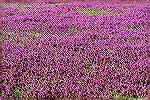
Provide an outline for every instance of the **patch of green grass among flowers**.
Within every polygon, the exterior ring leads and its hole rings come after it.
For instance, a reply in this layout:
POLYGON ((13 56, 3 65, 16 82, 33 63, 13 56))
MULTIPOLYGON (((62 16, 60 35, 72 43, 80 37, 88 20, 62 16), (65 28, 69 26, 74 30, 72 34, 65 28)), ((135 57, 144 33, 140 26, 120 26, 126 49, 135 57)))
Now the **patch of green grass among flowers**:
POLYGON ((80 9, 76 9, 76 12, 78 12, 82 14, 95 15, 99 14, 101 11, 101 13, 106 11, 102 10, 103 9, 82 9, 84 10, 80 9))
POLYGON ((143 98, 139 96, 140 97, 135 97, 123 96, 121 93, 113 92, 112 93, 113 100, 145 100, 143 98))

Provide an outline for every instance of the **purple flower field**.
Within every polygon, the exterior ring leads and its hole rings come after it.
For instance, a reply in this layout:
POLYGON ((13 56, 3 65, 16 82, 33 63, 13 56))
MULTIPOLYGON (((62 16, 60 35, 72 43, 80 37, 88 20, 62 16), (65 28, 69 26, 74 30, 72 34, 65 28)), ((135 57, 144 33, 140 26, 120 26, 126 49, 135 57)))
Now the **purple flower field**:
POLYGON ((148 100, 144 98, 149 96, 150 90, 150 83, 149 46, 148 40, 149 32, 149 8, 146 4, 126 3, 113 3, 87 2, 77 2, 73 3, 59 3, 55 4, 41 3, 0 3, 2 30, 0 34, 1 44, 1 61, 0 65, 1 69, 0 84, 1 89, 0 92, 1 100, 26 100, 30 99, 45 100, 68 100, 66 98, 81 100, 87 99, 88 100, 148 100))

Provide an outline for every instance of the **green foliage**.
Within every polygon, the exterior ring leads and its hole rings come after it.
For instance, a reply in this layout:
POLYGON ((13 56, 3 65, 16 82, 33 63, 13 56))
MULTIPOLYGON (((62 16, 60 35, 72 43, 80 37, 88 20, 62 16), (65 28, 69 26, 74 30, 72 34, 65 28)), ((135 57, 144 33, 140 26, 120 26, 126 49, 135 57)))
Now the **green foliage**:
POLYGON ((143 100, 143 98, 141 97, 131 97, 127 100, 143 100))
POLYGON ((72 27, 68 29, 68 32, 77 32, 78 31, 77 28, 73 27, 72 27))
POLYGON ((40 33, 32 31, 28 31, 28 33, 32 35, 33 36, 34 36, 38 37, 40 34, 40 33))
POLYGON ((123 100, 129 100, 129 97, 127 96, 122 97, 125 99, 123 100))
POLYGON ((14 96, 17 98, 19 98, 21 95, 21 91, 19 89, 15 88, 13 91, 14 96))
POLYGON ((63 13, 65 12, 59 12, 56 14, 61 15, 65 14, 63 13))
POLYGON ((4 80, 0 80, 0 84, 3 84, 4 82, 4 80))
POLYGON ((84 9, 86 10, 77 9, 76 11, 82 14, 85 14, 96 15, 104 10, 98 9, 84 9))
POLYGON ((128 30, 137 30, 139 28, 135 25, 128 25, 128 30))
POLYGON ((113 92, 112 95, 113 99, 116 100, 120 100, 121 96, 119 93, 115 92, 113 92))
POLYGON ((113 92, 112 93, 113 100, 143 100, 143 98, 141 97, 135 97, 123 96, 121 93, 113 92))

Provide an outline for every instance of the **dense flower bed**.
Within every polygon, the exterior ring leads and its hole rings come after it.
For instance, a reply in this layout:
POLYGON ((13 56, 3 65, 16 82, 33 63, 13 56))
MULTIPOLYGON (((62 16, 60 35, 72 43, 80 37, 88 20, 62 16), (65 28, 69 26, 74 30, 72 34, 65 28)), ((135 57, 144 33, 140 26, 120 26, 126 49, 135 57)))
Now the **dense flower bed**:
POLYGON ((39 5, 38 6, 34 5, 25 7, 22 9, 17 9, 17 6, 3 6, 3 17, 2 24, 3 28, 2 61, 2 73, 1 77, 2 91, 2 98, 14 97, 18 98, 31 97, 47 98, 48 97, 76 97, 80 96, 87 97, 94 97, 105 96, 112 99, 112 94, 116 92, 126 97, 123 98, 132 97, 136 98, 139 97, 144 97, 148 95, 149 88, 148 59, 147 44, 148 40, 147 36, 148 32, 147 30, 148 26, 148 10, 147 6, 135 5, 122 5, 116 4, 115 6, 111 5, 90 4, 76 3, 70 3, 68 4, 47 6, 39 5))

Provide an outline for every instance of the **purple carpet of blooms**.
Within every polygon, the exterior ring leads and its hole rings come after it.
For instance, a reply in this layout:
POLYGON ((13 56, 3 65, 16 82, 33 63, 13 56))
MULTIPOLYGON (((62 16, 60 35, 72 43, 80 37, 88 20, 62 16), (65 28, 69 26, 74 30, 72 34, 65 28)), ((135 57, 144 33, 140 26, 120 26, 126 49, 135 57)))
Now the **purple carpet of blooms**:
POLYGON ((147 96, 150 88, 149 81, 150 76, 148 72, 148 58, 149 54, 148 49, 148 17, 149 11, 148 7, 140 4, 112 4, 88 3, 68 3, 56 5, 42 4, 23 4, 16 3, 12 4, 3 4, 2 9, 3 14, 2 19, 2 26, 3 30, 2 35, 3 42, 2 45, 1 78, 0 82, 1 86, 1 99, 16 98, 24 98, 28 97, 43 98, 68 97, 99 97, 106 97, 112 99, 111 93, 114 92, 120 93, 126 96, 139 97, 137 96, 143 97, 147 96), (86 10, 91 8, 91 12, 86 10), (92 9, 98 9, 96 11, 92 9))

